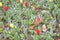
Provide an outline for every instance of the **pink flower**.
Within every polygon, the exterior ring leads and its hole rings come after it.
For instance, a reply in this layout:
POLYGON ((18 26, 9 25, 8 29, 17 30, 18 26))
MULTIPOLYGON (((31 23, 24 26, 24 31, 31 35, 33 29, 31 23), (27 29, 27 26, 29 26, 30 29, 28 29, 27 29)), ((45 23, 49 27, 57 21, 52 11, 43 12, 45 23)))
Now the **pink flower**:
POLYGON ((35 21, 34 24, 37 25, 38 23, 39 22, 35 21))
POLYGON ((34 22, 35 26, 36 25, 40 22, 40 17, 38 17, 34 22))
POLYGON ((39 22, 40 22, 40 18, 39 16, 36 20, 39 22))
POLYGON ((47 30, 45 23, 42 27, 43 27, 43 32, 46 32, 47 30))

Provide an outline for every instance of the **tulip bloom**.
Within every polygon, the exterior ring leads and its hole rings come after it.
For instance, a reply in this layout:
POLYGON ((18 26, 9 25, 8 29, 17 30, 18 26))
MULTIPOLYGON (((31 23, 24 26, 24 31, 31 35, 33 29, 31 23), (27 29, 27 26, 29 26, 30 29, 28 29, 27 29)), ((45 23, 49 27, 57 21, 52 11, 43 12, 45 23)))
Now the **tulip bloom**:
POLYGON ((36 21, 35 20, 34 25, 37 25, 39 23, 36 21))
POLYGON ((26 7, 30 4, 26 1, 25 3, 24 3, 26 7))
POLYGON ((45 23, 42 27, 43 27, 43 32, 46 32, 47 30, 45 23))
POLYGON ((14 28, 14 26, 11 22, 10 27, 10 28, 14 28))
POLYGON ((39 36, 41 32, 38 28, 36 31, 37 36, 38 34, 39 36))
POLYGON ((20 3, 23 3, 23 0, 20 0, 20 3))
POLYGON ((40 17, 39 17, 36 19, 38 23, 39 21, 40 23, 40 17))
POLYGON ((39 17, 35 20, 34 24, 37 25, 40 21, 40 17, 39 17))
POLYGON ((2 7, 2 2, 0 2, 0 7, 2 7))
POLYGON ((8 10, 8 6, 4 6, 4 10, 7 11, 8 10))

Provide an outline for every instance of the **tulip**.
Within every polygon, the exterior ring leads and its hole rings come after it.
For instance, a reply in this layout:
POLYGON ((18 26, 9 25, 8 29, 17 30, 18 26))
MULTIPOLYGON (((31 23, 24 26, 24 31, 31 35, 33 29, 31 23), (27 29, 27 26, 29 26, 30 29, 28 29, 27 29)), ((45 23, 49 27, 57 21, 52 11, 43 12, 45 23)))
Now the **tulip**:
POLYGON ((0 7, 2 7, 2 2, 0 2, 0 7))
POLYGON ((20 0, 21 5, 23 2, 23 0, 20 0))
POLYGON ((46 32, 47 30, 45 23, 42 27, 43 27, 43 32, 46 32))
POLYGON ((4 10, 7 11, 8 10, 8 6, 4 6, 4 10))
POLYGON ((39 16, 36 20, 39 22, 40 22, 40 18, 39 16))
POLYGON ((37 25, 39 23, 36 21, 35 20, 34 25, 37 25))
POLYGON ((40 17, 39 17, 35 20, 34 24, 37 25, 40 21, 40 17))
POLYGON ((24 3, 26 7, 30 4, 26 1, 25 3, 24 3))
POLYGON ((14 28, 14 26, 11 22, 10 27, 10 28, 14 28))
POLYGON ((39 36, 41 32, 38 28, 36 31, 37 36, 38 34, 39 36))

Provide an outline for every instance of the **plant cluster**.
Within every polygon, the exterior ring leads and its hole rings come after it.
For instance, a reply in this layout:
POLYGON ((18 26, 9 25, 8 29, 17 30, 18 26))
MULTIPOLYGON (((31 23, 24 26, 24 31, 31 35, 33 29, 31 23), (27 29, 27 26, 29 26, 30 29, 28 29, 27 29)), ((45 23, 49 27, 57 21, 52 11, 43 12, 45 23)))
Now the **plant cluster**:
POLYGON ((60 40, 60 0, 0 0, 0 40, 60 40))

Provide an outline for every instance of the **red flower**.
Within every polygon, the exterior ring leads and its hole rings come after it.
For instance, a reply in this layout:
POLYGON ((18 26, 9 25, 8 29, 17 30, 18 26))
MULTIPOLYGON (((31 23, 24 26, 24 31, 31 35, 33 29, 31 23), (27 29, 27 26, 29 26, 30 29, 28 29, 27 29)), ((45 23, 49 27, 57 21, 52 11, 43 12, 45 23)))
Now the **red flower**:
POLYGON ((4 10, 7 11, 8 10, 8 6, 4 6, 4 10))
POLYGON ((33 8, 36 10, 40 9, 36 6, 33 8))
POLYGON ((29 3, 27 1, 24 3, 26 7, 27 5, 28 7, 29 3))
POLYGON ((38 34, 39 36, 41 32, 38 28, 36 31, 37 36, 38 34))
POLYGON ((39 16, 36 20, 39 22, 40 21, 40 17, 39 16))

